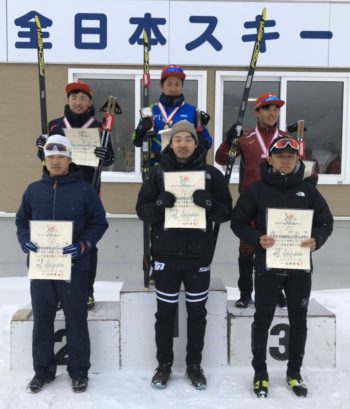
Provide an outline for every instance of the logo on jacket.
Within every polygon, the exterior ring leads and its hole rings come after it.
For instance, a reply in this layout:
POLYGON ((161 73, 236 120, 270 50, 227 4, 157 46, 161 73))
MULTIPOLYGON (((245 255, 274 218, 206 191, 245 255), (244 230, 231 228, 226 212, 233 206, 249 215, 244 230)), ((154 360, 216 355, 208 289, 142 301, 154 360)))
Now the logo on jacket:
POLYGON ((305 193, 301 191, 299 192, 297 192, 296 195, 300 197, 305 197, 305 193))
POLYGON ((154 270, 159 271, 164 270, 165 266, 165 263, 155 261, 154 264, 154 270))
POLYGON ((200 267, 198 271, 199 272, 206 272, 210 270, 210 266, 202 266, 204 267, 200 267))

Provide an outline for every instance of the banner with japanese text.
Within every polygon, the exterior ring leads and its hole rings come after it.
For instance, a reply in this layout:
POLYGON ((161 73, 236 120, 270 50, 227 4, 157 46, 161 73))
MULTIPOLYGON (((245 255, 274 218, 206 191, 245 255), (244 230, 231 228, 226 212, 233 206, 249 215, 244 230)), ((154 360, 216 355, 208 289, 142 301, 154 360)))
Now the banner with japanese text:
POLYGON ((46 63, 119 64, 139 64, 142 59, 142 32, 146 30, 150 42, 153 65, 163 65, 169 63, 198 66, 246 66, 250 58, 260 16, 263 8, 267 8, 267 16, 259 61, 259 66, 274 67, 350 67, 350 55, 347 51, 346 44, 350 3, 267 2, 191 1, 153 0, 148 1, 132 0, 127 2, 119 0, 83 0, 52 2, 41 0, 7 0, 7 8, 0 0, 1 20, 7 12, 7 33, 4 32, 5 22, 0 27, 0 60, 11 62, 36 62, 36 43, 34 23, 34 14, 39 16, 43 32, 45 59, 46 63))

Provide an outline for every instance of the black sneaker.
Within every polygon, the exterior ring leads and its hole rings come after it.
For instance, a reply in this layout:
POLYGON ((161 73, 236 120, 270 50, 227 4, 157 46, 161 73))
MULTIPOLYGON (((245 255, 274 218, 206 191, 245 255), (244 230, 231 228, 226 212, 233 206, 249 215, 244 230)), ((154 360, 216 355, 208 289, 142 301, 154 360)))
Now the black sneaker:
POLYGON ((27 391, 34 394, 35 393, 37 393, 41 391, 45 385, 50 383, 55 379, 53 378, 42 378, 35 375, 31 381, 29 383, 26 388, 27 391))
POLYGON ((256 395, 260 398, 260 397, 267 398, 268 394, 269 382, 268 374, 266 372, 262 373, 256 373, 254 377, 253 384, 253 390, 256 395))
POLYGON ((166 388, 167 386, 168 381, 172 372, 170 363, 167 363, 163 364, 159 364, 159 365, 156 369, 153 377, 152 378, 151 383, 152 387, 162 389, 166 388))
POLYGON ((192 385, 198 390, 203 390, 207 388, 207 381, 202 368, 200 364, 188 364, 187 367, 186 371, 186 375, 189 379, 190 380, 192 385))
POLYGON ((236 307, 239 308, 246 308, 250 305, 255 303, 253 301, 250 294, 248 295, 241 295, 240 299, 237 300, 235 304, 236 307))
POLYGON ((73 392, 77 393, 81 393, 86 391, 88 386, 88 377, 86 376, 79 376, 75 378, 72 378, 71 383, 72 388, 73 392))
POLYGON ((287 376, 286 380, 288 384, 291 388, 295 395, 299 397, 306 397, 308 392, 307 387, 302 378, 299 372, 293 371, 287 371, 287 376))
POLYGON ((95 300, 93 295, 89 295, 88 298, 87 302, 87 306, 88 310, 92 310, 94 308, 95 304, 95 300))

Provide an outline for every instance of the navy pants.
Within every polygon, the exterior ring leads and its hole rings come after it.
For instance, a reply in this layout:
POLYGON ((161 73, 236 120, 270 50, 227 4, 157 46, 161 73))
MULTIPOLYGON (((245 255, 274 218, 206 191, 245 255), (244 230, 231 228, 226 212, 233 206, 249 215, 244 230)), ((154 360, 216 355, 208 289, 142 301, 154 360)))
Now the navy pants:
POLYGON ((268 336, 268 332, 273 319, 279 294, 282 289, 284 289, 287 301, 288 309, 288 315, 290 327, 289 334, 289 350, 288 369, 299 372, 301 367, 304 355, 307 333, 307 315, 308 305, 311 289, 311 274, 307 273, 303 274, 297 274, 279 275, 271 273, 255 274, 255 310, 254 321, 252 325, 252 349, 253 355, 252 366, 256 372, 267 372, 266 359, 266 352, 268 336))
POLYGON ((88 272, 72 272, 72 278, 70 283, 59 280, 31 280, 31 294, 34 323, 32 344, 33 364, 36 375, 46 379, 54 379, 57 366, 54 353, 54 323, 58 300, 61 300, 65 316, 68 359, 67 371, 72 378, 79 376, 86 376, 90 367, 90 342, 87 321, 87 306, 88 272))
POLYGON ((157 299, 157 308, 155 328, 156 335, 157 359, 160 364, 165 363, 172 364, 174 359, 173 348, 173 334, 174 322, 178 305, 179 292, 182 281, 184 283, 186 300, 187 316, 187 349, 186 364, 200 363, 202 359, 202 352, 204 345, 204 340, 206 324, 206 316, 207 312, 205 307, 208 296, 210 279, 210 261, 207 259, 166 259, 159 257, 155 257, 153 274, 154 275, 157 299))

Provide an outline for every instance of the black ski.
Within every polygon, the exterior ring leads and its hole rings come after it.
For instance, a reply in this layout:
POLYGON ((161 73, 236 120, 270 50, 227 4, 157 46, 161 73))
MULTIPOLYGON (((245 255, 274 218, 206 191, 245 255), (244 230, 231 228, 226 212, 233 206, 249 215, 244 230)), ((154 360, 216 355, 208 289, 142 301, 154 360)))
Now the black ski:
POLYGON ((36 14, 34 17, 36 29, 37 39, 37 46, 38 68, 39 90, 40 107, 41 119, 41 132, 43 136, 47 137, 48 133, 47 111, 46 96, 45 73, 44 52, 43 48, 43 44, 42 31, 39 17, 36 14))
MULTIPOLYGON (((99 110, 100 112, 105 111, 103 122, 101 129, 102 132, 101 137, 101 147, 108 148, 108 145, 115 120, 115 114, 121 114, 122 111, 117 101, 117 97, 111 96, 99 110)), ((92 183, 93 187, 99 190, 99 186, 101 181, 101 174, 103 166, 103 160, 99 160, 98 166, 96 167, 92 183)))
MULTIPOLYGON (((239 140, 239 136, 241 133, 244 117, 252 84, 256 66, 257 61, 260 49, 261 42, 263 38, 265 21, 266 19, 266 8, 264 8, 262 12, 259 24, 257 30, 257 34, 249 67, 246 80, 245 85, 238 116, 236 123, 236 133, 238 136, 237 138, 233 139, 228 153, 228 161, 225 173, 225 178, 228 184, 229 184, 233 167, 237 153, 237 147, 239 140)), ((215 223, 213 234, 214 242, 214 251, 218 236, 220 225, 219 223, 215 223)))
MULTIPOLYGON (((142 80, 143 88, 142 108, 148 107, 150 103, 149 92, 150 81, 149 64, 149 44, 146 32, 144 30, 143 37, 143 78, 142 80)), ((143 266, 144 288, 149 290, 149 282, 151 265, 150 252, 150 224, 143 222, 143 266)), ((143 181, 148 180, 151 166, 151 141, 149 135, 146 134, 143 141, 142 150, 142 161, 141 168, 143 181)))

